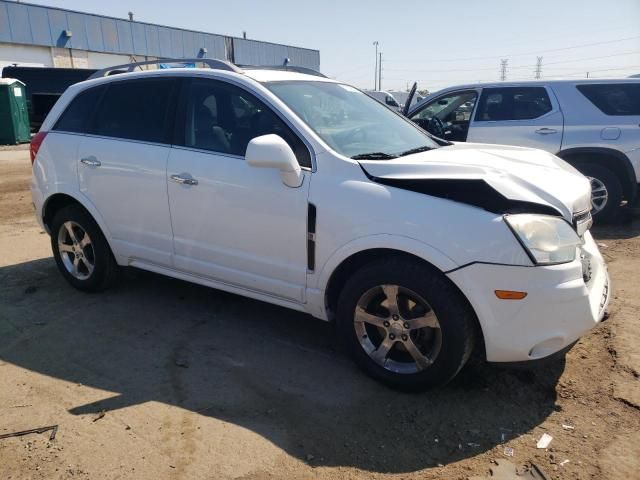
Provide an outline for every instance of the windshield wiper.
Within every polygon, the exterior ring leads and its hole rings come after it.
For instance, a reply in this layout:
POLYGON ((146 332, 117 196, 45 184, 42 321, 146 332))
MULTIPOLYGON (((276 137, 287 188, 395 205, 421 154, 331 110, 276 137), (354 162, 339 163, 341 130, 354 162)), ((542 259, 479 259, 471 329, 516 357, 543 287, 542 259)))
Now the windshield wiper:
POLYGON ((410 149, 403 152, 399 155, 400 157, 417 153, 428 151, 433 149, 435 147, 426 146, 423 146, 411 149, 410 149))
POLYGON ((364 153, 355 155, 350 158, 358 160, 384 160, 397 158, 396 155, 389 154, 382 152, 370 152, 368 153, 364 153))

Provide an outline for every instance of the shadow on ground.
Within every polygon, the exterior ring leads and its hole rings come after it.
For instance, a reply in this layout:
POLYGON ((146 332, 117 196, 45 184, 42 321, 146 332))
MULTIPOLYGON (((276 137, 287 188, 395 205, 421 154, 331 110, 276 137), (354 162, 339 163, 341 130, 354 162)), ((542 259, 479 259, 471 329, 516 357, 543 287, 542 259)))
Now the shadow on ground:
POLYGON ((141 271, 128 271, 119 288, 100 294, 83 294, 66 285, 51 258, 0 268, 0 359, 39 373, 118 393, 99 403, 73 406, 70 413, 81 414, 117 409, 150 401, 162 402, 242 426, 260 434, 293 456, 303 459, 312 451, 314 465, 351 466, 375 472, 409 472, 474 456, 510 438, 537 426, 554 410, 556 382, 565 367, 562 360, 531 371, 502 370, 488 365, 467 366, 449 386, 426 394, 401 394, 379 385, 361 373, 339 349, 331 325, 296 312, 141 271))

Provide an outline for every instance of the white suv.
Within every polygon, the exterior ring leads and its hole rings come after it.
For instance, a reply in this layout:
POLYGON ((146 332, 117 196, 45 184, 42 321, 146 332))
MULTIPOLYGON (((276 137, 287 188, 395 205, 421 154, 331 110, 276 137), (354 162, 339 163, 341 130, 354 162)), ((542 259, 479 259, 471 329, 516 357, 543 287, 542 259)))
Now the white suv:
POLYGON ((444 143, 431 137, 409 121, 353 87, 323 77, 288 71, 238 68, 231 64, 210 61, 211 69, 177 69, 127 73, 90 80, 70 87, 55 105, 32 143, 33 172, 32 195, 38 219, 50 234, 54 257, 64 278, 76 288, 95 292, 113 283, 121 266, 132 266, 287 307, 324 320, 335 320, 352 356, 372 376, 398 388, 421 389, 447 382, 463 367, 475 345, 492 363, 537 360, 564 349, 602 320, 610 295, 607 268, 588 230, 591 223, 589 182, 567 163, 544 151, 514 147, 444 143))
POLYGON ((561 157, 591 179, 593 214, 596 219, 610 217, 622 201, 633 202, 640 179, 640 79, 599 80, 513 82, 467 85, 451 87, 432 94, 409 112, 408 117, 433 134, 451 141, 504 144, 540 148, 561 157))

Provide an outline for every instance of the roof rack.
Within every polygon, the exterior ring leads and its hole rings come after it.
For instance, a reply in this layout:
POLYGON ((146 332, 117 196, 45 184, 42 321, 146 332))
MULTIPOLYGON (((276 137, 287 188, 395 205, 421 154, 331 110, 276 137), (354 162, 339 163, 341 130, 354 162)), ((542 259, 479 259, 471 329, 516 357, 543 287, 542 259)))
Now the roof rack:
POLYGON ((146 65, 152 65, 178 63, 202 63, 213 69, 223 70, 238 73, 242 73, 242 70, 232 63, 225 61, 216 59, 200 58, 174 59, 167 58, 162 59, 124 64, 113 66, 99 70, 92 74, 89 79, 101 78, 107 76, 119 73, 131 72, 140 67, 146 65))
POLYGON ((316 70, 310 68, 298 66, 284 65, 280 66, 276 65, 248 65, 244 64, 242 65, 236 65, 239 67, 249 70, 249 69, 264 70, 289 71, 321 77, 328 78, 327 76, 316 70))

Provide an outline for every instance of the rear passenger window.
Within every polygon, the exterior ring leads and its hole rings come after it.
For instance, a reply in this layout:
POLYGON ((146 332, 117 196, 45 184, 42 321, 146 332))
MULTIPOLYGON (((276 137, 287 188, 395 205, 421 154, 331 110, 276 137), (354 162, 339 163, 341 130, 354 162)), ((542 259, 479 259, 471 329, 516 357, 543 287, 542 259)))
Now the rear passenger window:
POLYGON ((475 121, 495 121, 535 119, 551 111, 553 107, 545 87, 507 87, 505 88, 487 88, 483 89, 477 112, 475 116, 475 121))
POLYGON ((95 115, 91 133, 103 136, 160 143, 165 142, 167 135, 170 96, 177 80, 166 78, 164 79, 152 79, 125 81, 117 81, 109 84, 95 115))
POLYGON ((70 103, 66 109, 62 114, 54 126, 52 130, 80 133, 84 133, 91 119, 91 115, 99 101, 101 96, 106 87, 101 86, 86 90, 78 94, 70 103))
POLYGON ((616 116, 640 115, 640 84, 637 83, 633 84, 600 84, 578 85, 577 88, 586 98, 600 110, 607 115, 616 116))
POLYGON ((269 134, 278 134, 289 144, 297 158, 300 165, 304 167, 312 167, 309 151, 302 141, 293 132, 269 107, 249 93, 237 87, 219 81, 195 79, 191 84, 188 92, 185 113, 184 133, 180 135, 179 142, 185 146, 222 153, 244 156, 249 142, 256 137, 269 134))

